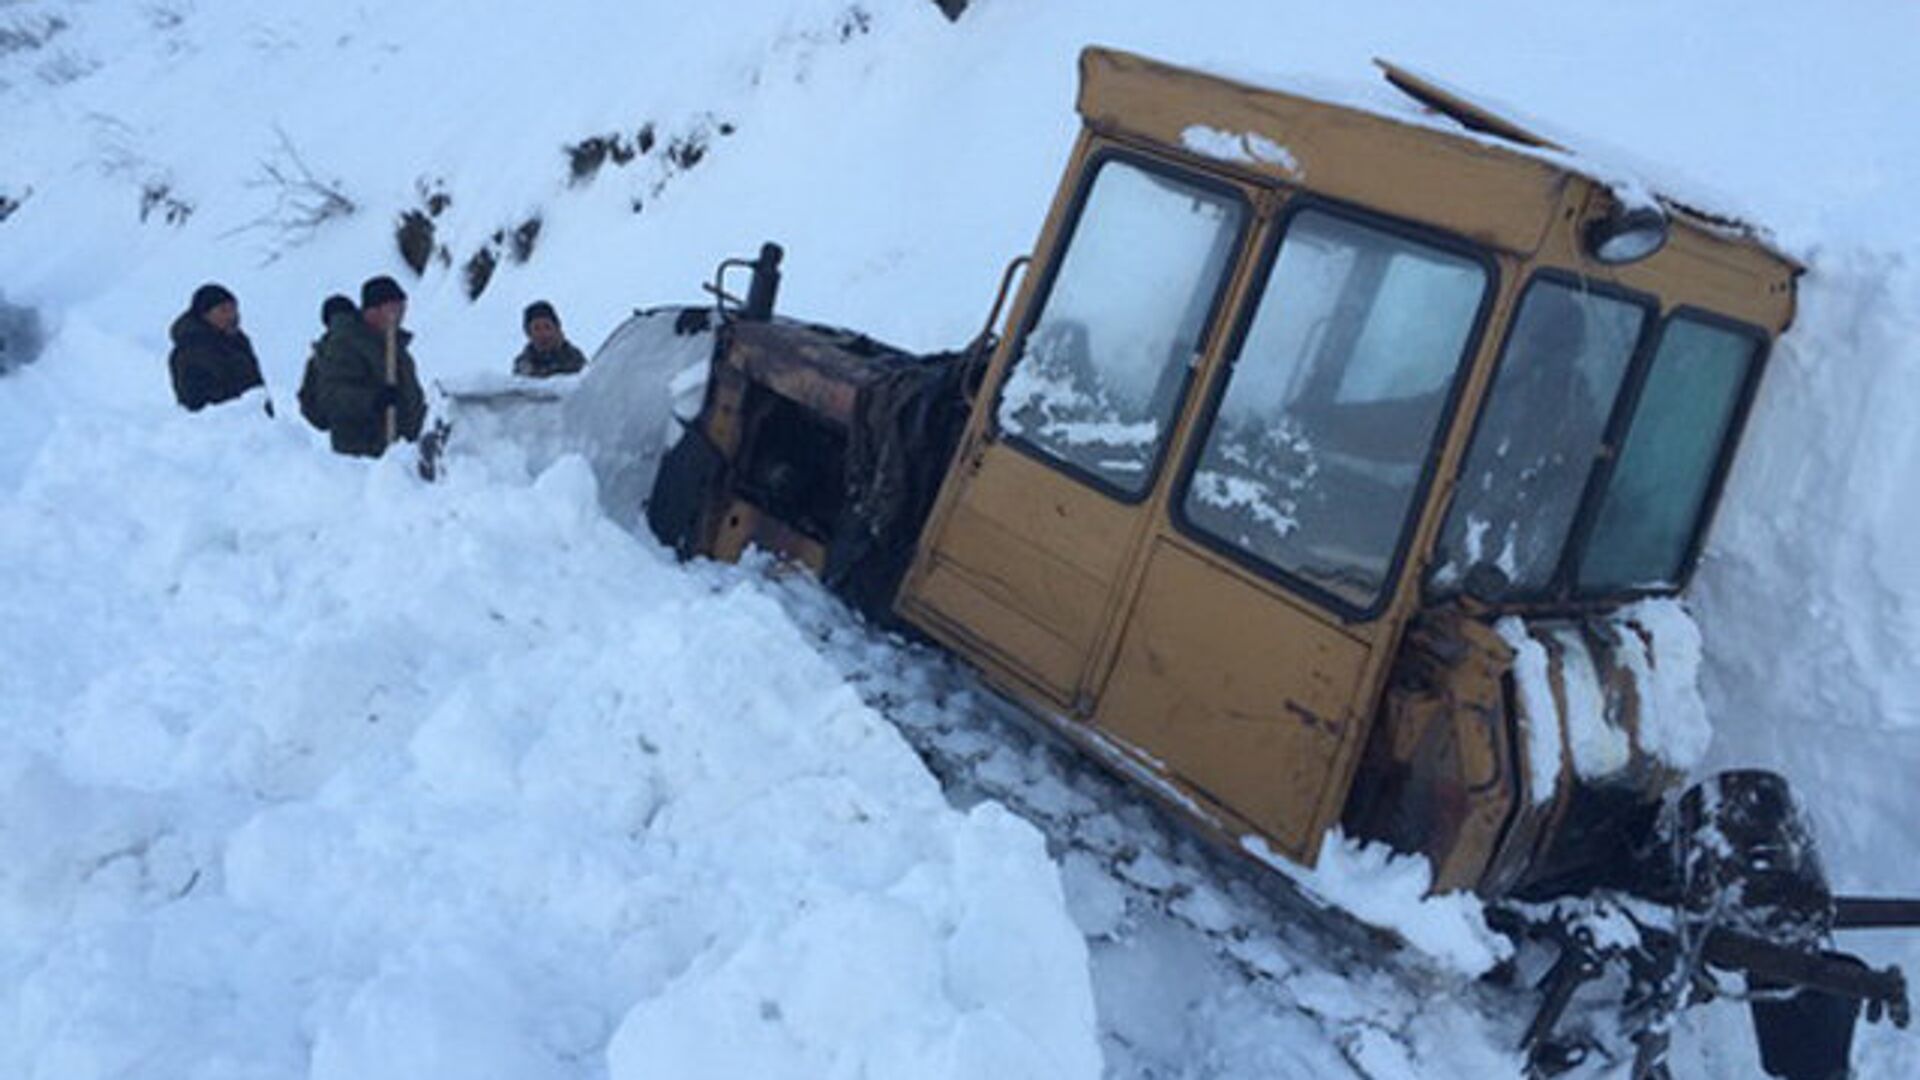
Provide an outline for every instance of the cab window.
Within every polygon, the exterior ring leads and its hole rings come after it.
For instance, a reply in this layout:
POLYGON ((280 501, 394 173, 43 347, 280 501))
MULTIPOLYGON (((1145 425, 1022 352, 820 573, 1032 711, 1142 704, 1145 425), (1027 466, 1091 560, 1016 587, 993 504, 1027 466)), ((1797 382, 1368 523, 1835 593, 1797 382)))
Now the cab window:
POLYGON ((995 415, 999 428, 1014 443, 1055 462, 1121 498, 1139 498, 1147 490, 1212 313, 1222 293, 1249 211, 1235 189, 1118 158, 1107 158, 1096 169, 1053 279, 1011 365, 995 415))
POLYGON ((1227 373, 1212 420, 1177 504, 1184 527, 1234 554, 1284 575, 1331 599, 1336 607, 1364 612, 1378 605, 1391 576, 1457 375, 1468 352, 1492 281, 1488 265, 1466 254, 1380 226, 1317 209, 1304 209, 1290 217, 1255 311, 1227 373))
POLYGON ((1529 286, 1507 337, 1496 376, 1469 449, 1441 536, 1432 584, 1440 591, 1459 586, 1470 569, 1491 566, 1510 593, 1536 595, 1553 585, 1590 476, 1601 453, 1607 425, 1649 314, 1645 305, 1558 279, 1537 279, 1529 286))
POLYGON ((1583 594, 1677 587, 1690 557, 1715 480, 1723 469, 1759 361, 1761 341, 1751 333, 1680 314, 1668 321, 1601 500, 1580 563, 1576 584, 1583 594))

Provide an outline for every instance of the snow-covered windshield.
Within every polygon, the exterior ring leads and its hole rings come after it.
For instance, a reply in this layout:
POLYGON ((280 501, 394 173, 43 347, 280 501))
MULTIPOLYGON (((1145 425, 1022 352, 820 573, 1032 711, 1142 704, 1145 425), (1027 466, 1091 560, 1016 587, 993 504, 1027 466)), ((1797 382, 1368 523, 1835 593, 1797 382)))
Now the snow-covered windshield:
POLYGON ((1119 159, 1107 159, 1098 168, 1057 273, 1006 380, 996 415, 1001 430, 1023 443, 1131 497, 1144 492, 1224 280, 1247 215, 1244 203, 1233 191, 1192 183, 1119 159))
POLYGON ((1316 209, 1294 215, 1228 379, 1211 428, 1180 504, 1187 524, 1358 609, 1371 607, 1385 586, 1454 376, 1466 354, 1488 283, 1487 270, 1471 258, 1316 209))
POLYGON ((1641 305, 1556 280, 1542 279, 1531 283, 1507 339, 1496 378, 1470 447, 1437 553, 1434 584, 1442 590, 1459 584, 1474 565, 1498 567, 1515 593, 1530 594, 1546 590, 1554 578, 1589 476, 1601 450, 1605 429, 1648 313, 1641 305))
POLYGON ((1725 458, 1759 353, 1760 340, 1748 333, 1678 315, 1667 324, 1603 497, 1581 561, 1576 584, 1585 593, 1677 586, 1691 549, 1714 481, 1725 458))

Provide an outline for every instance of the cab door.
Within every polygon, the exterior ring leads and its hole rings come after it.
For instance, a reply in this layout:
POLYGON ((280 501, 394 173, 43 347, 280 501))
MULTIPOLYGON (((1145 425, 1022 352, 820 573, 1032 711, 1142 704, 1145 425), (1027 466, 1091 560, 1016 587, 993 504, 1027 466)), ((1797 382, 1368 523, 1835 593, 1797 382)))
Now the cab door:
POLYGON ((901 607, 916 622, 1014 676, 1062 709, 1084 711, 1102 640, 1119 605, 1135 553, 1152 524, 1152 504, 1177 419, 1251 229, 1253 211, 1243 188, 1141 155, 1108 148, 1088 155, 1002 365, 1000 381, 982 392, 987 416, 975 418, 905 589, 901 607))
POLYGON ((1337 820, 1411 596, 1404 567, 1420 523, 1432 519, 1431 479, 1496 288, 1493 259, 1457 240, 1298 195, 1257 224, 1247 191, 1140 157, 1095 154, 1017 334, 988 385, 901 596, 902 614, 985 666, 1076 737, 1118 752, 1180 793, 1175 800, 1232 835, 1257 835, 1273 853, 1311 864, 1327 828, 1337 820))
POLYGON ((1311 865, 1325 832, 1339 818, 1384 675, 1413 594, 1406 563, 1418 526, 1432 516, 1431 479, 1495 291, 1494 262, 1461 242, 1301 196, 1288 204, 1275 224, 1244 315, 1181 439, 1182 468, 1170 471, 1093 718, 1095 728, 1204 800, 1224 826, 1257 834, 1271 852, 1311 865))

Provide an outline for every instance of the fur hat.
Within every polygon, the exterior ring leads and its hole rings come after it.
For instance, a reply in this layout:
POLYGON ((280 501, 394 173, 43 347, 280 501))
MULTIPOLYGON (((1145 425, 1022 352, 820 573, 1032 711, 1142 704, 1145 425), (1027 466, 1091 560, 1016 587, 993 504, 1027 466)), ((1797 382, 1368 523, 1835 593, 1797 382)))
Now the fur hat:
POLYGON ((202 285, 196 289, 192 295, 189 311, 193 316, 203 318, 207 313, 225 303, 237 302, 235 295, 220 284, 210 282, 202 285))
POLYGON ((369 310, 391 302, 404 301, 407 295, 391 276, 381 275, 367 280, 361 287, 361 306, 363 310, 369 310))

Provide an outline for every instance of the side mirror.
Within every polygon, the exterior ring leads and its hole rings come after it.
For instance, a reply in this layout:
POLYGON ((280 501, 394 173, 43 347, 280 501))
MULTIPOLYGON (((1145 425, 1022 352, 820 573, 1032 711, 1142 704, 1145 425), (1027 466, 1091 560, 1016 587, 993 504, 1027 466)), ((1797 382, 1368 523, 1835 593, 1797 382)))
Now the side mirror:
POLYGON ((1667 241, 1670 226, 1666 216, 1658 207, 1643 205, 1619 210, 1589 222, 1582 234, 1588 254, 1597 261, 1607 265, 1622 265, 1640 261, 1658 252, 1667 241))

